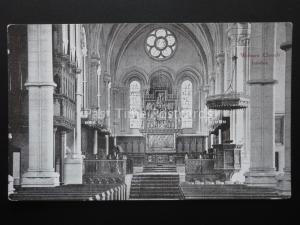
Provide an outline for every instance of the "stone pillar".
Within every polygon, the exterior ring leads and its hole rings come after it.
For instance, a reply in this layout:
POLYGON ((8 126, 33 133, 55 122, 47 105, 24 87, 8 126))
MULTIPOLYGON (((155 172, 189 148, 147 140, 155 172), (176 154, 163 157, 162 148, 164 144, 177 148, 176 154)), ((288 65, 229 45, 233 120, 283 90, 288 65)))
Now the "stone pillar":
POLYGON ((225 56, 223 52, 220 52, 216 57, 217 69, 216 67, 217 72, 216 77, 216 94, 222 94, 224 91, 224 62, 225 56))
POLYGON ((63 167, 64 175, 64 184, 82 184, 83 159, 81 154, 77 152, 76 148, 74 145, 75 151, 74 153, 74 150, 71 154, 67 154, 64 160, 64 169, 63 167))
POLYGON ((285 109, 284 132, 284 140, 285 154, 284 173, 278 176, 277 180, 278 184, 278 188, 282 195, 291 195, 291 81, 292 83, 291 76, 291 71, 292 49, 292 23, 286 23, 286 42, 281 44, 280 48, 286 52, 286 59, 285 82, 285 109))
POLYGON ((28 39, 28 79, 25 85, 28 89, 29 107, 29 167, 27 172, 22 176, 22 187, 44 187, 59 186, 59 174, 55 173, 54 169, 53 146, 53 92, 56 85, 53 81, 52 44, 52 25, 27 25, 28 39))
MULTIPOLYGON (((274 74, 273 69, 274 58, 270 57, 266 59, 261 58, 257 59, 252 59, 251 66, 250 80, 247 82, 250 86, 250 166, 249 172, 245 172, 245 184, 252 186, 276 186, 274 163, 274 151, 275 147, 274 134, 274 85, 276 82, 273 78, 274 74)), ((275 28, 275 23, 254 23, 252 26, 251 35, 253 34, 250 45, 251 45, 251 53, 261 56, 265 53, 274 54, 275 28)))
POLYGON ((56 159, 55 154, 56 156, 56 151, 55 146, 56 148, 56 141, 55 143, 56 139, 55 141, 56 137, 55 139, 56 135, 57 127, 54 127, 53 130, 53 166, 55 169, 56 165, 56 159))
MULTIPOLYGON (((232 64, 234 73, 233 76, 232 87, 235 92, 246 94, 246 83, 248 75, 249 58, 247 57, 249 40, 250 36, 250 30, 251 26, 247 23, 236 23, 229 31, 229 36, 231 41, 232 55, 232 64)), ((230 139, 234 141, 234 143, 242 145, 241 152, 241 170, 233 175, 232 180, 243 182, 245 179, 244 174, 249 168, 249 154, 245 151, 250 151, 246 147, 245 141, 248 141, 246 135, 246 110, 235 110, 231 112, 230 120, 230 139)))
POLYGON ((63 50, 63 54, 66 54, 64 55, 68 54, 69 41, 68 38, 68 24, 63 24, 61 25, 62 27, 62 40, 63 50))
POLYGON ((117 136, 114 136, 114 146, 118 145, 117 144, 117 136))
POLYGON ((98 107, 98 84, 100 63, 100 59, 98 56, 94 56, 90 58, 90 59, 89 77, 89 84, 90 82, 89 89, 89 96, 91 96, 89 99, 89 107, 95 109, 99 108, 98 107))
POLYGON ((94 131, 94 135, 93 150, 93 154, 96 155, 97 155, 98 151, 98 133, 96 129, 94 131))
POLYGON ((74 147, 72 153, 67 155, 64 161, 64 184, 82 184, 83 159, 81 151, 81 118, 82 96, 82 65, 81 61, 82 59, 80 43, 80 26, 77 24, 73 25, 70 25, 70 30, 71 56, 71 60, 76 62, 75 74, 76 72, 76 128, 74 132, 74 147), (74 54, 74 56, 71 55, 74 54))
POLYGON ((67 145, 67 135, 66 131, 62 131, 60 132, 61 144, 61 166, 60 170, 61 182, 64 183, 64 161, 66 157, 67 145))
POLYGON ((75 26, 77 25, 73 24, 69 24, 69 42, 70 50, 69 48, 70 52, 70 60, 71 62, 75 62, 75 58, 76 46, 75 39, 76 41, 75 37, 76 33, 75 35, 75 28, 76 30, 75 26))
POLYGON ((218 129, 218 144, 222 144, 222 134, 221 129, 218 129))
POLYGON ((222 94, 224 91, 224 62, 225 56, 223 52, 221 53, 220 53, 216 56, 217 68, 217 88, 216 90, 217 94, 222 94))
POLYGON ((60 132, 61 138, 61 146, 62 160, 66 157, 67 145, 67 133, 66 131, 62 131, 60 132))
POLYGON ((81 41, 83 41, 79 38, 81 38, 80 32, 81 34, 81 26, 78 24, 75 25, 76 31, 76 70, 75 68, 76 76, 76 93, 75 91, 76 99, 76 130, 75 134, 76 142, 76 146, 74 150, 73 157, 76 158, 82 158, 81 147, 81 111, 82 107, 83 89, 83 85, 82 87, 83 81, 83 71, 82 58, 81 41))
POLYGON ((200 98, 201 102, 200 106, 201 112, 200 116, 201 118, 199 119, 200 123, 199 128, 200 126, 200 132, 205 135, 209 134, 208 133, 208 129, 209 121, 210 117, 208 109, 206 105, 206 99, 209 93, 209 86, 205 86, 202 88, 200 88, 200 98))
POLYGON ((105 135, 106 151, 106 156, 108 156, 109 152, 109 135, 105 135))

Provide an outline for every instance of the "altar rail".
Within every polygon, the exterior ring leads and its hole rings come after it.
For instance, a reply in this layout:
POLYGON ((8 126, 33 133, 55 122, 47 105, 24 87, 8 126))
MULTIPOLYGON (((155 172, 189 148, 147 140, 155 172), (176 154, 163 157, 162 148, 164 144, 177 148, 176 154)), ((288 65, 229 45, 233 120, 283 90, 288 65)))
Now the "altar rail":
POLYGON ((222 143, 224 144, 217 144, 213 145, 214 151, 213 157, 209 159, 186 159, 185 163, 186 179, 188 181, 198 180, 202 182, 203 181, 217 181, 215 180, 224 181, 228 181, 234 173, 240 170, 241 166, 241 145, 222 143))
POLYGON ((197 180, 202 182, 207 181, 221 180, 222 179, 216 172, 214 168, 215 168, 215 159, 187 159, 186 158, 185 163, 186 181, 190 181, 191 182, 197 180))
POLYGON ((119 185, 109 189, 109 190, 103 192, 95 195, 95 196, 89 198, 90 201, 97 201, 114 200, 127 200, 127 185, 125 184, 119 184, 119 185))
POLYGON ((86 159, 85 161, 84 159, 83 177, 83 181, 86 183, 119 183, 124 182, 125 177, 126 173, 126 160, 98 160, 86 159))
POLYGON ((186 170, 185 170, 187 174, 197 174, 210 173, 214 170, 214 166, 215 160, 213 159, 187 159, 186 162, 186 170))

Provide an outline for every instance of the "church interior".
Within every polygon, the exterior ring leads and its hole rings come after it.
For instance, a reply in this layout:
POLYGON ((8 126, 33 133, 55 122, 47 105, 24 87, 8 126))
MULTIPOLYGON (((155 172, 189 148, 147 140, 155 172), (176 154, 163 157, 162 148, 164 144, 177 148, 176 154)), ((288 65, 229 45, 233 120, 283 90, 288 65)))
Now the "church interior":
POLYGON ((200 199, 278 199, 291 197, 291 74, 292 24, 281 22, 266 23, 166 23, 47 24, 8 25, 8 131, 8 195, 10 200, 59 200, 97 201, 101 200, 200 199))

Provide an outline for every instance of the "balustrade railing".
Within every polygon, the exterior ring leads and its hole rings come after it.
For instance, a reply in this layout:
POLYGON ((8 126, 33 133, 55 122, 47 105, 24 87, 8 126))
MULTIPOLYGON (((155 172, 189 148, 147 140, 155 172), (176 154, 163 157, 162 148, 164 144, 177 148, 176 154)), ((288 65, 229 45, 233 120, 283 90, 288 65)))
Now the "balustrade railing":
POLYGON ((185 163, 186 167, 185 172, 186 170, 186 174, 200 174, 212 172, 214 169, 214 164, 215 160, 213 159, 186 159, 185 163))

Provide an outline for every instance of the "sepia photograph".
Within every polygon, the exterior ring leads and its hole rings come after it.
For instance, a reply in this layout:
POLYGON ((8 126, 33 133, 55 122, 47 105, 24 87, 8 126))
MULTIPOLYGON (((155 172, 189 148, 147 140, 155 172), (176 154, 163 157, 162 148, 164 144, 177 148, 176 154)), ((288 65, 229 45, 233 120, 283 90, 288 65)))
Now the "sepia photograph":
POLYGON ((276 22, 187 23, 111 23, 43 24, 11 24, 7 26, 8 88, 8 200, 13 201, 142 201, 165 200, 264 199, 291 199, 291 93, 292 39, 293 25, 290 21, 276 22))

